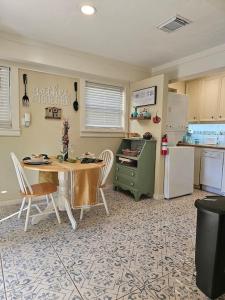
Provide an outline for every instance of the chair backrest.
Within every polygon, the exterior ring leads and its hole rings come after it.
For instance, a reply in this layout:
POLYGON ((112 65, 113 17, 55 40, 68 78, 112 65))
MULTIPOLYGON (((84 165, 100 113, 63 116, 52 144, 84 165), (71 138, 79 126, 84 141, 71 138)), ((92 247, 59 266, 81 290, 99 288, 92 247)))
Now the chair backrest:
POLYGON ((33 192, 31 187, 27 179, 23 169, 18 159, 15 154, 16 153, 11 152, 10 154, 16 171, 17 178, 19 183, 20 189, 23 194, 33 194, 33 192))
POLYGON ((102 168, 101 169, 100 180, 100 184, 103 185, 104 185, 111 170, 113 163, 114 159, 114 155, 112 151, 110 150, 104 150, 99 156, 99 158, 103 160, 105 162, 105 166, 102 168))

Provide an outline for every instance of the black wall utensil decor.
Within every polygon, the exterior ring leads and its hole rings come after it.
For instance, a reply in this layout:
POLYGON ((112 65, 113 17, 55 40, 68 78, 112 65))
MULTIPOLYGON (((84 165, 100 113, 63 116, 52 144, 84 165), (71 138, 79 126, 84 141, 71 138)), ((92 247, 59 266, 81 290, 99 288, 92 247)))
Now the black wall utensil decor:
POLYGON ((27 74, 23 74, 23 78, 24 88, 25 89, 23 98, 22 99, 23 106, 29 106, 29 99, 27 95, 27 74))
POLYGON ((75 96, 75 101, 73 103, 73 107, 75 111, 78 111, 79 107, 79 104, 77 98, 77 82, 74 82, 74 86, 75 96))

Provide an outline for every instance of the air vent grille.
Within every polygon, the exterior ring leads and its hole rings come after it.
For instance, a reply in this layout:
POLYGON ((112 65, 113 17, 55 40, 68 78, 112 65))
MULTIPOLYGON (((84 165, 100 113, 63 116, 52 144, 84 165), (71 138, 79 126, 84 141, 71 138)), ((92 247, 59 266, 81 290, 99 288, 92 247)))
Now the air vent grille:
POLYGON ((177 30, 191 23, 191 21, 185 18, 178 15, 175 16, 159 24, 157 27, 158 28, 164 31, 169 33, 177 30))

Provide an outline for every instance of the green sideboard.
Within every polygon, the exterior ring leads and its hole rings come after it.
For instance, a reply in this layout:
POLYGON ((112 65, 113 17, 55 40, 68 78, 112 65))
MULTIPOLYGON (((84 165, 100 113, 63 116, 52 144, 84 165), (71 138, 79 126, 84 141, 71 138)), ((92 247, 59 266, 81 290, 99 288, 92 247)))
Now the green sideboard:
POLYGON ((114 190, 116 190, 119 188, 130 191, 134 195, 135 201, 140 200, 141 195, 146 195, 152 197, 154 192, 155 172, 156 140, 148 140, 133 138, 124 138, 121 143, 117 151, 116 156, 116 162, 114 178, 113 182, 114 190), (129 156, 123 155, 122 150, 125 149, 138 150, 139 154, 136 156, 129 156), (128 161, 123 162, 124 159, 128 161))

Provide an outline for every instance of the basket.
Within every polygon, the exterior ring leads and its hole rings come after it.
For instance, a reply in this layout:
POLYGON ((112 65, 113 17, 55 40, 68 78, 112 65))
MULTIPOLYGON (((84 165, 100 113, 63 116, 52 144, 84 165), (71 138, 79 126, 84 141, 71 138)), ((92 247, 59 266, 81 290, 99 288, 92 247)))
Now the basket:
POLYGON ((137 156, 139 152, 138 150, 123 149, 122 150, 123 155, 130 156, 137 156))

